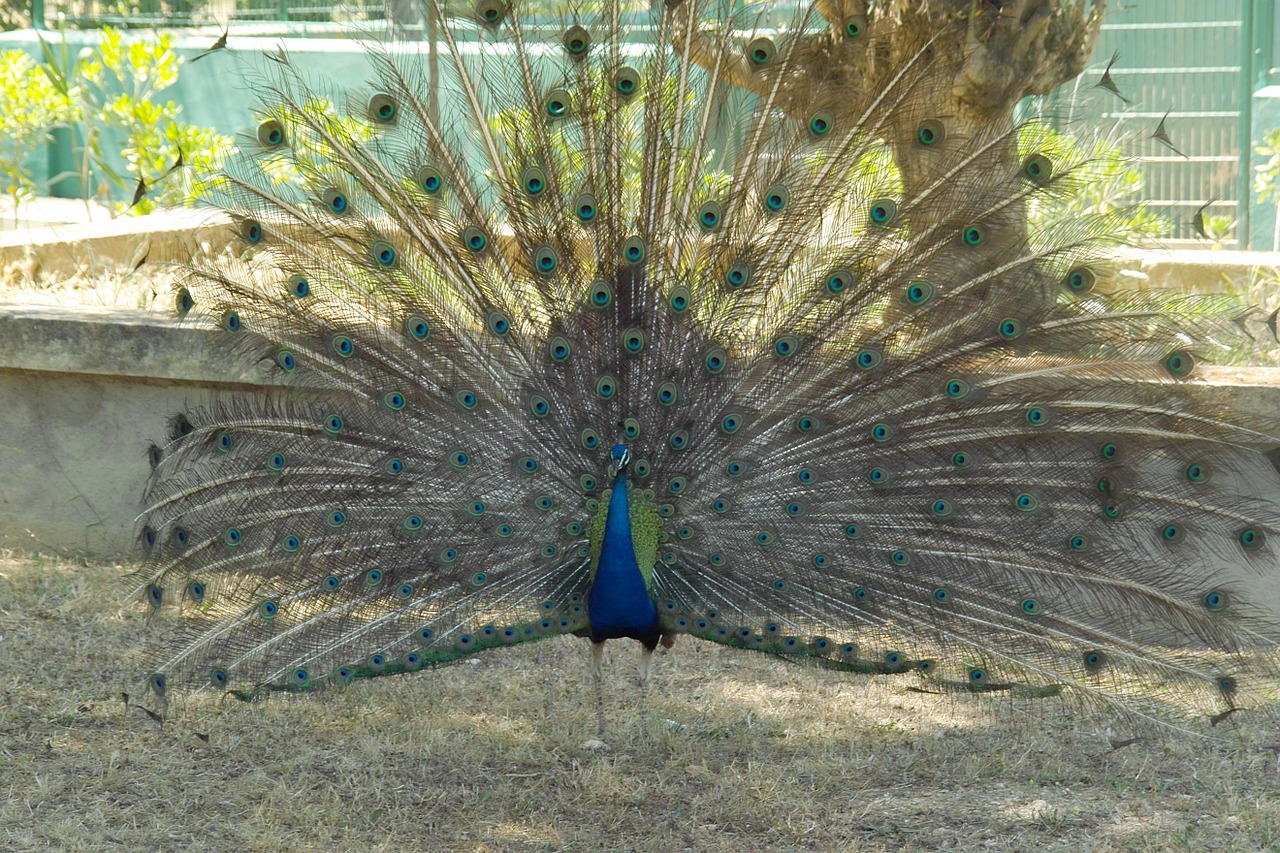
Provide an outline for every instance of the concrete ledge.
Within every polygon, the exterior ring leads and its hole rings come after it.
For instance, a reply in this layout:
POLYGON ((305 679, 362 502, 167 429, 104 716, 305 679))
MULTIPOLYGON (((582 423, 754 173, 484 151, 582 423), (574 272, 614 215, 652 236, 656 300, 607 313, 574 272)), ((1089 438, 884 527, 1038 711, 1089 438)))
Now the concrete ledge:
POLYGON ((25 371, 144 379, 150 381, 172 380, 185 384, 228 384, 228 374, 225 356, 219 356, 207 346, 209 328, 198 321, 179 323, 148 312, 73 306, 0 305, 0 339, 8 343, 0 352, 0 371, 25 371))
MULTIPOLYGON (((0 442, 0 547, 105 556, 135 553, 135 523, 149 470, 146 454, 151 441, 163 441, 173 413, 206 403, 221 389, 252 395, 283 390, 250 370, 239 376, 228 376, 227 352, 213 343, 217 332, 195 321, 180 324, 140 312, 0 304, 0 442)), ((1200 377, 1220 389, 1221 403, 1258 423, 1274 425, 1280 414, 1280 368, 1204 367, 1200 377)), ((1107 374, 1096 373, 1099 382, 1107 381, 1107 374)))
POLYGON ((1211 294, 1227 292, 1244 293, 1252 286, 1265 279, 1280 281, 1280 252, 1191 249, 1119 249, 1112 253, 1120 262, 1122 267, 1138 274, 1125 277, 1134 287, 1169 290, 1176 292, 1211 294))
POLYGON ((240 394, 265 394, 270 385, 247 372, 229 377, 225 350, 211 345, 216 332, 193 322, 180 324, 140 312, 0 304, 0 395, 0 547, 102 556, 134 553, 135 524, 150 468, 146 456, 150 443, 164 441, 170 417, 178 411, 205 404, 220 390, 234 389, 240 394))
POLYGON ((121 217, 108 221, 65 225, 29 224, 14 230, 0 231, 0 270, 13 266, 25 266, 29 277, 33 279, 40 275, 67 277, 80 272, 98 272, 106 270, 129 271, 144 257, 153 262, 177 256, 175 250, 183 246, 219 252, 233 239, 225 217, 209 210, 175 209, 140 217, 121 217))

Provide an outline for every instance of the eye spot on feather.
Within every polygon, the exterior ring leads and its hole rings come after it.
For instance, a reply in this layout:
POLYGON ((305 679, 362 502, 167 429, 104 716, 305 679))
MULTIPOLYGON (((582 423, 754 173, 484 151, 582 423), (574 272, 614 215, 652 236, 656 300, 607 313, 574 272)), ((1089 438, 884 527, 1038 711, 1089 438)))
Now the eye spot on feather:
POLYGON ((1191 353, 1185 350, 1176 350, 1164 358, 1163 365, 1170 376, 1179 379, 1188 378, 1192 373, 1196 365, 1196 359, 1191 353))
POLYGON ((916 135, 916 141, 918 145, 928 148, 936 146, 945 139, 945 129, 943 124, 935 120, 930 120, 921 124, 917 130, 916 135))
POLYGON ((347 213, 348 207, 348 201, 346 195, 335 188, 329 188, 324 191, 322 197, 323 203, 332 213, 339 214, 347 213))
POLYGON ((1042 185, 1046 184, 1052 179, 1054 171, 1052 161, 1042 153, 1038 153, 1027 158, 1023 165, 1023 174, 1026 178, 1034 183, 1042 185))
POLYGON ((857 369, 864 371, 870 371, 879 368, 884 362, 884 355, 878 348, 872 347, 868 347, 858 351, 855 357, 855 365, 857 369))
POLYGON ((1075 267, 1069 271, 1063 281, 1066 288, 1073 293, 1082 295, 1092 291, 1096 282, 1096 275, 1086 267, 1075 267))
POLYGON ((829 274, 826 280, 825 285, 828 292, 834 295, 839 294, 846 290, 856 280, 853 274, 850 270, 840 269, 829 274))
POLYGON ((545 102, 545 110, 548 117, 552 119, 560 119, 569 115, 572 101, 568 92, 562 89, 556 89, 549 93, 545 102))
POLYGON ((574 210, 575 214, 582 224, 589 224, 595 220, 597 213, 597 204, 594 196, 588 194, 584 194, 575 199, 574 210))
POLYGON ((711 201, 702 205, 698 214, 698 222, 704 231, 712 231, 720 226, 723 216, 723 207, 717 202, 711 201))
POLYGON ((497 337, 505 337, 512 327, 509 319, 502 311, 490 311, 486 319, 486 324, 489 331, 497 337))
POLYGON ((1015 509, 1020 513, 1027 514, 1037 513, 1041 508, 1041 503, 1035 495, 1028 493, 1021 493, 1016 496, 1014 500, 1015 509))
POLYGON ((252 245, 261 242, 264 236, 264 233, 260 224, 252 219, 241 223, 238 230, 239 237, 246 243, 252 245))
POLYGON ((687 286, 681 285, 673 289, 669 300, 669 304, 672 310, 678 314, 684 313, 689 307, 691 298, 691 294, 687 286))
POLYGON ((529 167, 522 172, 521 181, 521 185, 524 191, 531 197, 537 197, 545 190, 547 182, 545 171, 537 167, 529 167))
POLYGON ((871 439, 878 444, 887 444, 893 442, 898 436, 897 429, 888 424, 878 423, 873 426, 871 430, 871 439))
POLYGON ((367 113, 369 118, 376 123, 383 124, 392 124, 397 117, 398 107, 394 98, 384 93, 372 95, 367 107, 367 113))
POLYGON ((645 241, 638 236, 633 236, 625 241, 622 248, 622 256, 625 262, 632 265, 638 265, 643 261, 646 255, 646 248, 645 241))
POLYGON ((590 47, 591 40, 587 30, 580 26, 576 25, 566 30, 562 42, 565 49, 574 59, 579 59, 586 55, 590 47))
POLYGON ((612 300, 613 296, 613 292, 608 282, 601 279, 593 282, 590 294, 590 301, 592 306, 596 308, 604 308, 608 306, 612 300))
POLYGON ((1228 597, 1225 592, 1218 590, 1214 590, 1204 595, 1202 601, 1206 609, 1215 612, 1225 610, 1228 604, 1228 597))
POLYGON ((889 226, 896 220, 898 213, 898 205, 890 199, 881 199, 871 203, 869 210, 869 217, 871 222, 878 226, 889 226))
POLYGON ((1245 528, 1239 532, 1237 538, 1240 544, 1247 550, 1257 550, 1262 548, 1265 543, 1265 534, 1261 529, 1255 528, 1245 528))
POLYGON ((763 197, 763 202, 766 212, 773 214, 780 213, 788 206, 790 199, 790 194, 788 189, 783 184, 775 184, 766 190, 763 197))
POLYGON ((548 246, 541 246, 535 252, 533 258, 533 263, 535 271, 541 275, 548 276, 553 274, 558 269, 558 255, 552 247, 548 246))
POLYGON ((444 185, 443 177, 439 171, 429 166, 424 166, 415 173, 415 185, 431 196, 438 194, 444 185))
POLYGON ((624 67, 619 69, 614 79, 614 87, 616 92, 624 98, 628 98, 638 92, 640 87, 640 78, 638 73, 632 68, 628 67, 624 67))
POLYGON ((1021 320, 1014 318, 1006 318, 999 323, 997 327, 997 332, 1000 338, 1007 341, 1015 340, 1021 337, 1025 331, 1025 327, 1021 320))
POLYGON ((331 340, 331 348, 334 353, 341 358, 350 358, 354 353, 354 344, 351 338, 345 335, 336 335, 331 340))
POLYGON ((905 291, 904 298, 907 303, 914 307, 920 307, 930 303, 934 298, 936 290, 933 284, 926 280, 918 279, 911 282, 905 291))
POLYGON ((266 148, 276 148, 282 146, 286 141, 286 136, 283 125, 277 119, 269 119, 259 125, 257 131, 257 141, 266 148))
POLYGON ((469 226, 462 231, 462 240, 467 249, 478 256, 487 250, 489 243, 487 235, 479 228, 475 226, 469 226))
POLYGON ((490 28, 494 28, 501 24, 507 13, 506 5, 498 0, 481 0, 476 5, 476 17, 481 24, 490 28))
POLYGON ((759 69, 766 67, 773 62, 777 52, 776 44, 769 38, 762 37, 754 40, 748 45, 747 56, 752 68, 759 69))

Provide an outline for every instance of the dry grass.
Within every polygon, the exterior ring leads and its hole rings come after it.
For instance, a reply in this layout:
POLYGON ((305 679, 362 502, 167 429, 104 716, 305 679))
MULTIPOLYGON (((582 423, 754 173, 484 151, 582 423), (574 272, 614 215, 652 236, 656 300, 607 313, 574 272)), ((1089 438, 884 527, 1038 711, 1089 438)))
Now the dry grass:
POLYGON ((145 266, 133 273, 122 269, 78 273, 66 276, 37 274, 33 276, 18 265, 13 265, 0 270, 0 302, 49 305, 74 305, 98 308, 170 311, 173 272, 166 268, 145 266))
POLYGON ((569 637, 497 652, 449 669, 367 683, 320 696, 247 705, 206 696, 191 699, 160 727, 135 706, 126 714, 119 692, 142 693, 133 682, 148 621, 121 600, 121 567, 11 558, 0 560, 0 850, 468 851, 1125 850, 1280 850, 1280 795, 1274 730, 1239 715, 1212 740, 1186 735, 1111 750, 1096 718, 1073 718, 1049 701, 1026 707, 907 694, 901 683, 852 679, 685 639, 658 661, 651 717, 639 715, 630 644, 612 644, 609 750, 584 750, 593 728, 585 643, 569 637))

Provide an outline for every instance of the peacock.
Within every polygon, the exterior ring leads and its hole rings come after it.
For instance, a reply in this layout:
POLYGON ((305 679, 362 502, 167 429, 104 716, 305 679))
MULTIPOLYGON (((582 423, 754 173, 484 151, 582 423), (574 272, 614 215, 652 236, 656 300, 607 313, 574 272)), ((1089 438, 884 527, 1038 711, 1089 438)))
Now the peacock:
POLYGON ((483 651, 571 633, 589 640, 597 689, 607 640, 638 640, 645 697, 654 650, 683 635, 843 672, 895 676, 918 691, 1067 701, 1179 726, 1275 704, 1280 665, 1280 417, 1244 410, 1201 372, 1254 334, 1254 312, 1225 297, 1128 290, 1107 249, 1126 240, 1123 212, 1028 216, 1069 198, 1096 174, 1089 149, 1065 144, 1042 120, 981 120, 977 111, 944 108, 964 61, 950 35, 966 28, 976 44, 1017 4, 980 4, 962 20, 913 4, 930 26, 904 24, 904 3, 806 2, 758 6, 699 0, 665 0, 639 15, 610 0, 551 18, 521 0, 481 0, 464 8, 426 0, 432 45, 368 45, 373 73, 362 85, 316 83, 282 50, 263 57, 254 79, 261 111, 208 191, 225 214, 232 250, 183 261, 172 285, 178 314, 211 326, 230 363, 273 382, 271 393, 228 392, 174 416, 168 437, 151 448, 136 593, 152 610, 170 609, 145 678, 157 699, 204 686, 247 700, 279 692, 301 694, 451 663, 483 651))

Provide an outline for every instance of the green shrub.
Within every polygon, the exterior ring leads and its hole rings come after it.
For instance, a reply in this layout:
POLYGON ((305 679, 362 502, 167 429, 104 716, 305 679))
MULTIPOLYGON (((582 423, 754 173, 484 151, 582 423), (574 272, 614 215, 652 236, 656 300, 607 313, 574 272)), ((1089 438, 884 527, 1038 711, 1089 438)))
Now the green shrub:
POLYGON ((181 107, 171 99, 162 101, 156 97, 178 81, 179 59, 173 51, 173 36, 164 32, 152 41, 126 41, 119 30, 105 26, 98 49, 74 60, 69 57, 65 41, 57 47, 44 42, 45 73, 58 94, 73 105, 69 122, 77 128, 81 141, 79 174, 87 195, 94 184, 103 185, 117 201, 117 210, 144 214, 159 206, 178 206, 192 202, 205 188, 190 175, 206 175, 216 169, 230 147, 231 140, 213 130, 181 121, 181 107), (150 192, 136 204, 130 204, 139 178, 145 181, 150 192), (123 175, 117 168, 117 150, 126 165, 123 175), (184 169, 174 169, 180 155, 184 169))
POLYGON ((0 179, 4 195, 10 199, 15 221, 19 204, 31 198, 39 188, 29 169, 29 162, 39 146, 46 142, 53 128, 71 119, 75 106, 66 94, 57 90, 36 61, 21 50, 0 51, 0 179))

